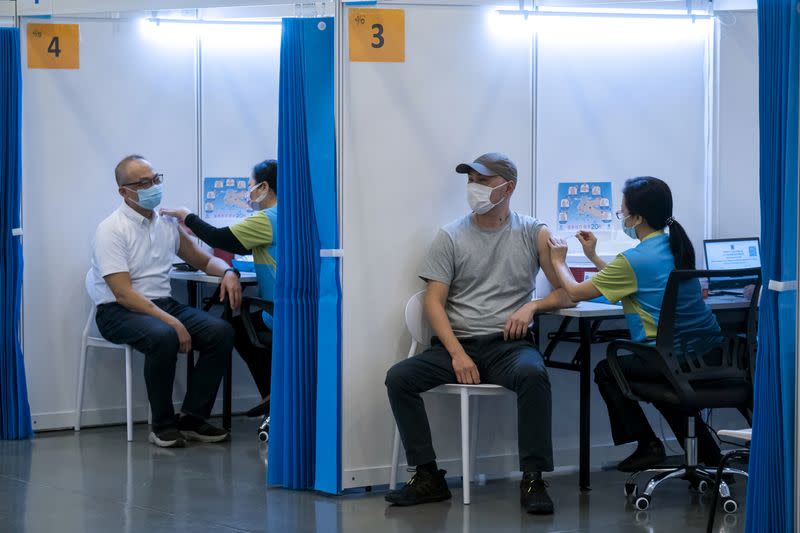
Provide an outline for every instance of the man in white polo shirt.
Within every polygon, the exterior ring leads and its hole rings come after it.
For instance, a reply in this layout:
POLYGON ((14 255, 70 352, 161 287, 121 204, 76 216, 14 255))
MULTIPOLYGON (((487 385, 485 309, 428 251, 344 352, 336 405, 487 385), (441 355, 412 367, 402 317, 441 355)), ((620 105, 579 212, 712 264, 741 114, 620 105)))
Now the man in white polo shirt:
POLYGON ((99 225, 95 237, 92 264, 94 283, 93 298, 97 308, 96 322, 102 335, 111 342, 129 345, 145 355, 144 375, 154 424, 148 440, 161 447, 184 447, 186 439, 204 442, 219 442, 227 439, 227 432, 207 423, 234 341, 234 330, 228 322, 178 302, 171 297, 169 271, 176 255, 192 266, 209 274, 222 277, 220 295, 221 301, 227 296, 233 309, 238 308, 241 300, 239 273, 224 262, 200 249, 179 227, 173 218, 159 216, 155 209, 161 201, 163 175, 155 172, 149 162, 139 155, 131 155, 120 161, 114 172, 123 204, 99 225), (199 351, 199 358, 192 372, 192 379, 185 396, 180 414, 176 417, 171 399, 177 356, 193 348, 199 351))

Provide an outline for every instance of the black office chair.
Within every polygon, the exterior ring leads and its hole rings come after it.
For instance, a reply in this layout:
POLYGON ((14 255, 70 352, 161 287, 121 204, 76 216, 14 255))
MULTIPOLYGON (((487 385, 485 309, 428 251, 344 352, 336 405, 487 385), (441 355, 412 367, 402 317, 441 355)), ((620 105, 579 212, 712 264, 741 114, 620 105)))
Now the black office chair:
MULTIPOLYGON (((716 483, 716 468, 705 468, 698 465, 694 413, 705 408, 737 408, 751 424, 753 390, 751 369, 754 363, 757 309, 761 278, 760 269, 741 269, 728 271, 675 270, 670 275, 663 299, 655 344, 640 343, 624 340, 613 341, 608 345, 607 360, 611 371, 625 396, 634 400, 686 409, 688 429, 684 445, 686 463, 677 468, 653 468, 632 474, 625 485, 625 494, 634 498, 636 508, 643 511, 650 506, 652 493, 659 484, 668 479, 680 478, 689 480, 701 493, 715 485, 724 502, 732 501, 728 485, 723 481, 716 483), (753 285, 754 289, 749 301, 742 296, 736 320, 732 320, 729 312, 725 324, 721 323, 722 340, 712 350, 699 354, 686 348, 702 334, 694 331, 677 331, 675 325, 686 311, 680 307, 679 295, 686 291, 700 291, 700 278, 721 279, 741 285, 753 285), (623 373, 618 357, 626 353, 636 355, 644 359, 663 376, 663 383, 629 381, 623 373), (643 473, 655 474, 649 481, 643 493, 639 496, 636 478, 643 473)), ((725 467, 724 474, 748 476, 746 472, 725 467)), ((728 297, 734 304, 735 298, 728 297)))
MULTIPOLYGON (((252 319, 252 315, 255 311, 262 310, 274 316, 274 303, 260 298, 248 297, 242 297, 242 321, 250 343, 257 348, 267 350, 271 350, 272 346, 272 332, 268 330, 261 330, 255 327, 252 319)), ((258 437, 261 442, 267 442, 269 437, 269 427, 270 421, 269 412, 270 396, 268 395, 261 403, 248 411, 246 416, 255 416, 264 415, 258 429, 258 437)))

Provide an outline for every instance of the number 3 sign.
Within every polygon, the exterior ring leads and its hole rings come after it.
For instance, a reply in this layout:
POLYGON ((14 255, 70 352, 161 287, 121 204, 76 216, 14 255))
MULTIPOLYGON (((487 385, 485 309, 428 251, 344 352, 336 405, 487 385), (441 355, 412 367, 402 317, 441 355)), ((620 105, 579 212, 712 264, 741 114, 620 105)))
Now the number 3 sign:
POLYGON ((404 11, 395 9, 350 9, 348 14, 349 46, 350 60, 356 62, 405 62, 404 11))
POLYGON ((63 69, 79 69, 79 26, 75 24, 52 24, 31 23, 27 24, 27 42, 28 68, 63 69))

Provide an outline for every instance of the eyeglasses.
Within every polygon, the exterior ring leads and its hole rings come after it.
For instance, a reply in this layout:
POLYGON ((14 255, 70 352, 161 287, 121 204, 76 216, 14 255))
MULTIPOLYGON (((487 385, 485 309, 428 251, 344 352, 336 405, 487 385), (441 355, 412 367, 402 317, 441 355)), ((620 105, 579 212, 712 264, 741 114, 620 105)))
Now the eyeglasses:
POLYGON ((122 186, 135 190, 142 190, 151 188, 154 185, 159 185, 163 183, 164 179, 163 174, 157 173, 150 178, 146 178, 132 183, 125 184, 122 186))
POLYGON ((619 210, 615 212, 616 217, 618 220, 622 220, 627 217, 626 216, 622 210, 619 210))

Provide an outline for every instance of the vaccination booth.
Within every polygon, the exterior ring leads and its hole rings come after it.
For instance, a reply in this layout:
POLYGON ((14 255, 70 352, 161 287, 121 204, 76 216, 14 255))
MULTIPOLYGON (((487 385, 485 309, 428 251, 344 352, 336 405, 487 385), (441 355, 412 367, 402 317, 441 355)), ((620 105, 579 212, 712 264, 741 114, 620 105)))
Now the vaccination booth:
MULTIPOLYGON (((506 152, 517 165, 520 177, 511 208, 546 222, 557 235, 567 238, 578 229, 592 229, 600 238, 600 255, 609 259, 632 245, 611 216, 619 207, 623 182, 631 176, 652 175, 668 181, 675 199, 674 216, 686 228, 704 268, 704 240, 760 237, 764 229, 764 166, 759 164, 759 20, 755 4, 738 2, 562 2, 402 1, 302 4, 273 2, 154 2, 125 0, 111 12, 82 0, 19 1, 17 7, 22 63, 22 225, 25 257, 21 338, 33 430, 72 427, 82 329, 91 307, 83 286, 95 227, 118 204, 112 166, 127 153, 143 153, 165 176, 165 205, 184 206, 213 219, 204 185, 209 178, 247 178, 253 164, 270 156, 281 160, 282 247, 276 302, 276 321, 304 325, 280 335, 275 348, 286 388, 273 401, 269 483, 334 493, 389 483, 394 425, 383 382, 387 369, 406 356, 411 342, 403 317, 407 300, 425 286, 416 275, 437 229, 467 212, 464 177, 455 173, 455 165, 490 151, 506 152), (79 64, 68 68, 28 68, 30 25, 78 25, 79 64), (562 203, 573 191, 591 196, 592 221, 562 203), (307 305, 292 304, 292 290, 310 293, 307 305), (297 130, 308 143, 288 141, 297 130)), ((613 446, 600 395, 593 386, 582 407, 578 374, 551 368, 555 469, 570 472, 584 459, 595 469, 626 454, 613 446), (579 448, 579 432, 589 440, 590 460, 579 448)), ((476 473, 493 479, 517 472, 515 399, 495 396, 477 401, 476 473)), ((98 350, 87 365, 83 416, 85 426, 124 422, 123 360, 98 350)), ((461 472, 461 433, 458 401, 432 397, 427 406, 441 467, 454 476, 461 472)), ((242 362, 233 358, 233 412, 241 412, 260 400, 242 362)), ((148 418, 140 358, 133 358, 135 419, 148 418)), ((740 415, 722 410, 713 414, 713 427, 745 427, 740 415)), ((572 237, 569 263, 582 274, 591 270, 572 237)), ((680 448, 653 408, 645 410, 675 452, 680 448)), ((558 327, 556 316, 539 321, 544 335, 558 327)), ((604 346, 594 346, 588 364, 593 367, 604 355, 604 346)), ((780 213, 786 226, 796 224, 796 207, 780 213)), ((185 385, 179 365, 174 396, 178 401, 185 385)), ((793 291, 781 308, 794 315, 793 291)), ((794 410, 784 431, 794 439, 794 410)), ((542 297, 547 285, 540 275, 536 297, 542 297)))

